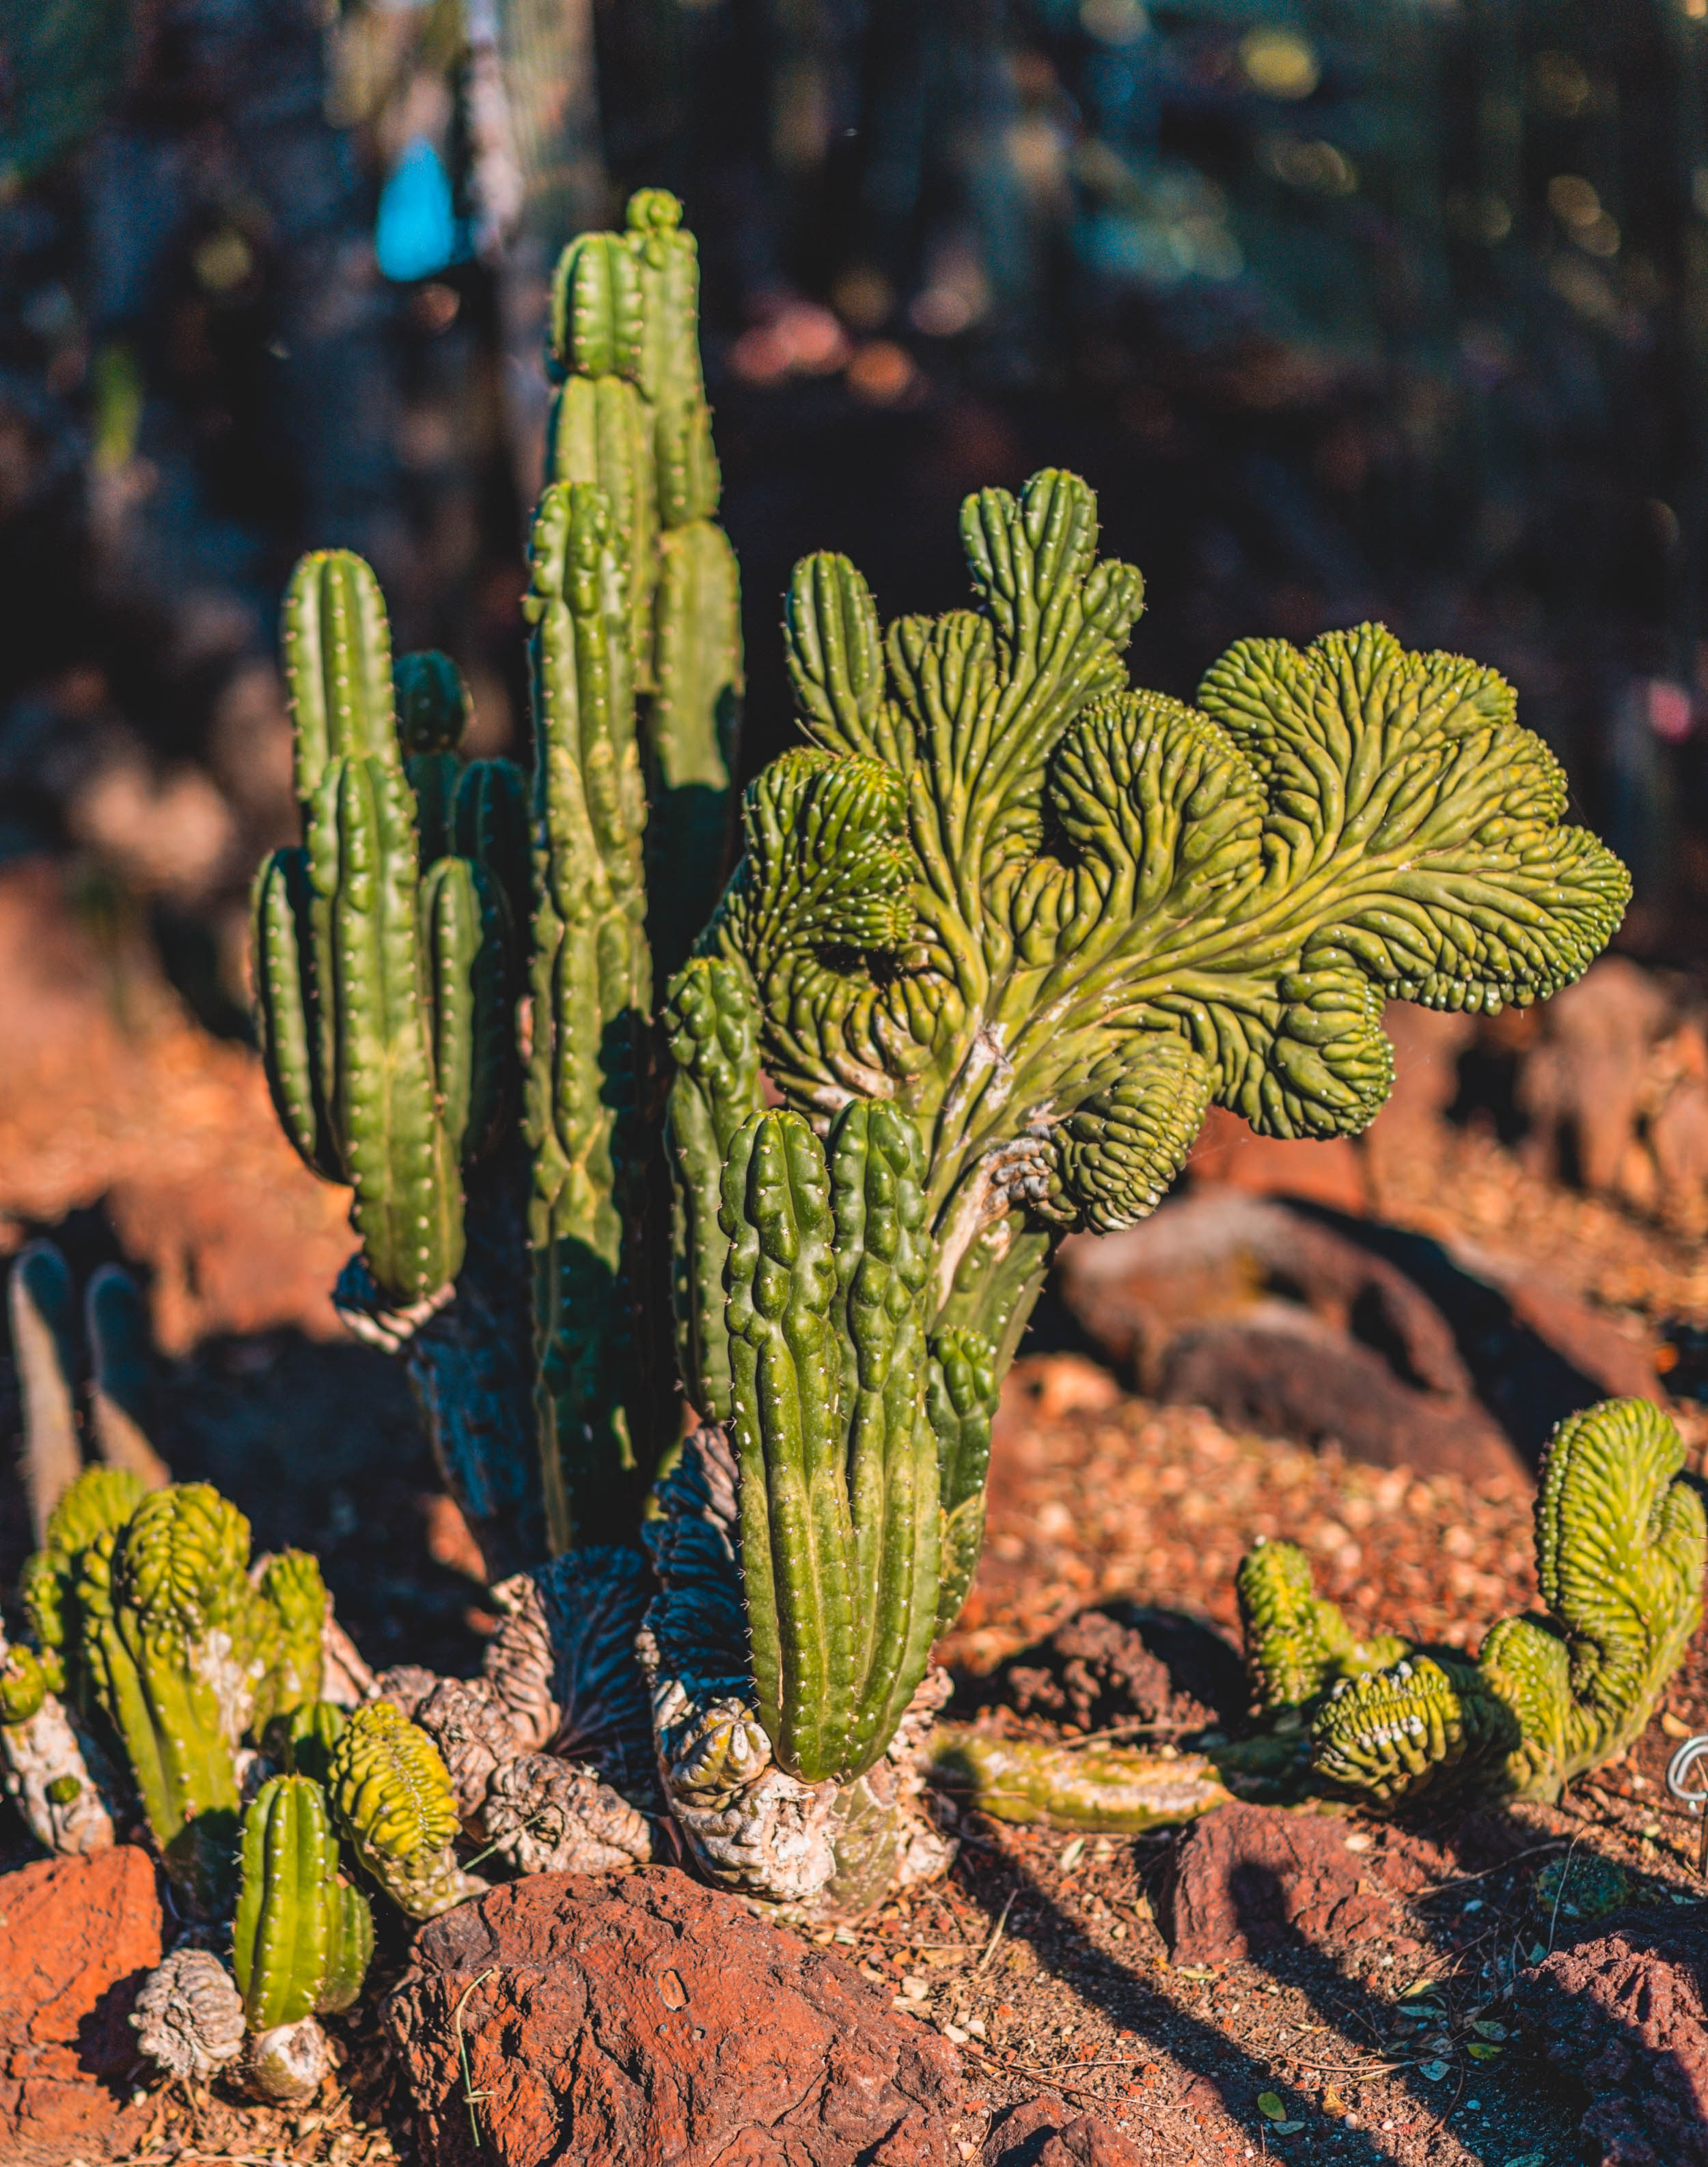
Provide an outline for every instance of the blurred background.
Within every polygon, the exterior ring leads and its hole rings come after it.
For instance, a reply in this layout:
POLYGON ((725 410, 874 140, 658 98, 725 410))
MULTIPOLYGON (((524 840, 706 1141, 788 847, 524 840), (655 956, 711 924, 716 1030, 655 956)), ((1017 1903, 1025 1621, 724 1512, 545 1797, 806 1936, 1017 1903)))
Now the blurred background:
POLYGON ((273 657, 278 593, 298 551, 342 543, 371 558, 390 598, 399 646, 444 645, 472 682, 480 750, 517 748, 527 729, 520 597, 524 519, 539 470, 546 268, 569 234, 614 220, 636 183, 677 190, 703 247, 708 369, 747 603, 750 770, 788 729, 776 620, 789 564, 809 547, 845 548, 868 571, 885 612, 952 606, 964 592, 953 511, 965 490, 1060 462, 1099 490, 1106 544, 1143 566, 1150 596, 1132 657, 1139 679, 1181 694, 1235 636, 1313 633, 1366 617, 1497 665, 1569 769, 1578 808, 1634 866, 1638 896, 1621 944, 1647 962, 1689 965, 1708 908, 1708 642, 1702 604, 1708 485, 1708 0, 3 0, 0 71, 0 856, 61 854, 88 924, 151 943, 204 1023, 244 1031, 243 896, 257 856, 292 828, 287 726, 273 657))

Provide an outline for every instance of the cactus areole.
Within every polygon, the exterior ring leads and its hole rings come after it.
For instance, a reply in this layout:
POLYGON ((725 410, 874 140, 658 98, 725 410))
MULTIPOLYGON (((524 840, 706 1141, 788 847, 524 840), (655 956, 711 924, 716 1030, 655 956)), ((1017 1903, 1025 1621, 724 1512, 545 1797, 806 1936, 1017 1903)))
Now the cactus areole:
MULTIPOLYGON (((1130 686, 1122 655, 1143 600, 1139 572, 1100 554, 1093 492, 1064 471, 968 497, 960 516, 972 607, 883 625, 862 575, 843 557, 809 557, 789 583, 783 633, 803 737, 746 790, 733 871, 730 767, 742 681, 735 560, 715 516, 719 485, 697 346, 697 257, 673 198, 645 190, 621 233, 585 234, 565 252, 554 287, 548 471, 528 559, 534 771, 460 760, 462 683, 443 656, 392 657, 374 576, 346 552, 304 560, 284 619, 305 843, 264 866, 256 886, 256 1004, 278 1117, 307 1164, 350 1185, 365 1266, 363 1327, 409 1351, 448 1478, 480 1529, 538 1527, 554 1549, 636 1539, 650 1484, 695 1415, 724 1429, 735 1474, 735 1521, 703 1520, 740 1603, 746 1646, 719 1677, 653 1678, 683 1738, 764 1739, 741 1782, 857 1784, 888 1754, 977 1565, 992 1411, 1054 1246, 1068 1231, 1119 1229, 1155 1207, 1213 1104, 1277 1137, 1350 1136, 1369 1125, 1392 1081, 1386 1000, 1484 1012, 1544 999, 1582 972, 1619 924, 1628 877, 1593 834, 1563 824, 1565 777, 1496 673, 1457 656, 1408 653, 1380 625, 1233 647, 1187 702, 1130 686), (533 1280, 532 1362, 500 1358, 506 1303, 472 1232, 506 1181, 533 1280)), ((1265 1691, 1301 1698, 1329 1624, 1281 1569, 1248 1591, 1275 1619, 1265 1691)), ((1345 1674, 1383 1662, 1347 1642, 1345 1674)))

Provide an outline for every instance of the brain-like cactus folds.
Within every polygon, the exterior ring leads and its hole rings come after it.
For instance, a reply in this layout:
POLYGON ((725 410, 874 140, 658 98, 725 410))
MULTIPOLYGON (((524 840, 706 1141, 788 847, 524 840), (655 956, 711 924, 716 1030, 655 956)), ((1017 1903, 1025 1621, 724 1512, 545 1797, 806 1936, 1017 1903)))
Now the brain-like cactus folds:
POLYGON ((1453 1785, 1552 1799, 1578 1775, 1617 1756, 1642 1730, 1700 1619, 1705 1524, 1700 1496, 1682 1478, 1684 1446, 1670 1418, 1646 1400, 1608 1401, 1562 1423, 1551 1442, 1536 1507, 1537 1576, 1547 1616, 1500 1619, 1486 1636, 1475 1665, 1447 1656, 1417 1656, 1340 1688, 1316 1713, 1313 1763, 1323 1778, 1387 1800, 1453 1785))
POLYGON ((451 1781, 444 1762, 426 1732, 384 1701, 375 1701, 356 1710, 328 1756, 328 1790, 341 1827, 363 1865, 400 1909, 416 1919, 430 1917, 484 1889, 486 1884, 459 1868, 453 1847, 460 1828, 451 1781))
POLYGON ((1308 1707, 1339 1679, 1372 1672, 1402 1659, 1408 1645, 1390 1635, 1358 1642, 1336 1605, 1315 1596, 1312 1568, 1304 1553, 1292 1543, 1260 1541, 1243 1560, 1236 1579, 1247 1663, 1260 1709, 1267 1716, 1308 1707))

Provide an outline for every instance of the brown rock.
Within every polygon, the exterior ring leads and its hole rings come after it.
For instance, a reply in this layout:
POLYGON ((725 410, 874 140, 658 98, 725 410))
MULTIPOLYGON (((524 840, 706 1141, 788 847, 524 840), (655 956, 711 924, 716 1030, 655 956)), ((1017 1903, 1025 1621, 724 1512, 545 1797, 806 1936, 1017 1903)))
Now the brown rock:
POLYGON ((1702 1989, 1708 1933, 1700 1924, 1678 1923, 1646 1912, 1608 1922, 1595 1937, 1555 1952, 1520 1977, 1515 1994, 1520 2011, 1543 2033, 1552 2060, 1592 2095, 1581 2126, 1599 2167, 1708 2167, 1708 2010, 1702 1989))
POLYGON ((138 1846, 123 1846, 90 1857, 40 1862, 0 1878, 0 2157, 11 2167, 60 2167, 75 2154, 91 2159, 131 2149, 141 2125, 114 2087, 139 2061, 129 2013, 146 1974, 162 1959, 163 1921, 153 1862, 138 1846))
POLYGON ((1044 2095, 1009 2109, 992 2123, 981 2154, 981 2167, 1143 2167, 1143 2155, 1127 2138, 1096 2116, 1077 2113, 1055 2095, 1044 2095))
POLYGON ((1355 1215, 1366 1210, 1369 1200, 1366 1170, 1357 1146, 1349 1138, 1286 1140, 1260 1136, 1239 1115, 1224 1108, 1212 1107, 1192 1148, 1187 1170, 1193 1186, 1220 1184, 1249 1195, 1301 1197, 1355 1215))
POLYGON ((974 2129, 952 2047, 913 2020, 892 2014, 886 1999, 840 1958, 756 1919, 740 1903, 664 1869, 605 1881, 570 1874, 533 1875, 442 1915, 418 1934, 412 1967, 387 2005, 387 2022, 400 2053, 423 2154, 441 2167, 570 2167, 620 2160, 673 2167, 952 2167, 960 2131, 974 2129), (475 2143, 464 2090, 477 2094, 481 2145, 475 2143))
POLYGON ((1086 1609, 1057 1629, 1045 1642, 1017 1656, 1001 1677, 1002 1697, 1021 1714, 1048 1717, 1089 1733, 1133 1719, 1175 1730, 1201 1729, 1225 1716, 1241 1713, 1249 1692, 1239 1660, 1216 1636, 1182 1618, 1123 1605, 1086 1609))
POLYGON ((1292 1943, 1351 1943, 1398 1931, 1394 1899, 1421 1889, 1451 1871, 1441 1852, 1424 1840, 1396 1830, 1364 1831, 1336 1816, 1290 1812, 1236 1802, 1203 1815, 1182 1834, 1167 1862, 1157 1909, 1157 1921, 1175 1963, 1226 1963, 1292 1943))

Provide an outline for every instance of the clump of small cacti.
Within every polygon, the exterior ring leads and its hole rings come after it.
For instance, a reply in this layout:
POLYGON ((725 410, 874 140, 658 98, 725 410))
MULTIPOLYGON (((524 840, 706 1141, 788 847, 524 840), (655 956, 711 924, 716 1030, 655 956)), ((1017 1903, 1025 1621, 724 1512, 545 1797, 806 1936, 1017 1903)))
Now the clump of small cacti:
POLYGON ((1536 1507, 1536 1573, 1546 1614, 1501 1619, 1488 1632, 1475 1661, 1451 1650, 1408 1651, 1387 1666, 1332 1686, 1312 1721, 1311 1764, 1318 1778, 1384 1804, 1448 1789, 1552 1799, 1576 1777, 1619 1756, 1644 1728, 1701 1617, 1705 1523, 1700 1495, 1683 1476, 1684 1447, 1671 1419, 1647 1400, 1615 1400, 1563 1422, 1549 1445, 1536 1507))
MULTIPOLYGON (((740 861, 724 882, 730 723, 741 678, 734 559, 713 517, 719 485, 696 343, 695 252, 672 198, 641 191, 621 233, 581 236, 554 286, 549 475, 533 524, 527 599, 533 694, 531 866, 517 872, 512 771, 492 766, 476 792, 453 755, 461 691, 443 660, 406 657, 394 681, 378 588, 353 558, 306 559, 286 607, 306 851, 274 859, 257 889, 257 1014, 281 1120, 308 1163, 353 1184, 365 1262, 343 1284, 347 1314, 406 1351, 452 1486, 495 1553, 650 1547, 660 1587, 640 1639, 666 1804, 713 1878, 809 1910, 856 1905, 947 1856, 919 1803, 933 1709, 931 1641, 956 1615, 977 1563, 995 1397, 1055 1246, 1068 1231, 1127 1226, 1159 1200, 1212 1103, 1280 1136, 1353 1134, 1374 1117, 1392 1076, 1384 1000, 1483 1011, 1543 999, 1583 971, 1619 922, 1627 877, 1590 834, 1563 825, 1564 778, 1496 675, 1456 656, 1408 654, 1382 628, 1238 645, 1206 675, 1195 706, 1129 686, 1122 658, 1142 600, 1139 573, 1098 553, 1095 498, 1067 473, 970 496, 961 520, 975 607, 888 626, 848 561, 820 554, 798 566, 785 603, 788 657, 805 741, 766 767, 745 794, 740 861), (501 1136, 511 1060, 524 1071, 519 1137, 501 1136), (533 1332, 522 1348, 523 1191, 533 1332), (505 1041, 501 1000, 525 984, 517 1036, 505 1041)), ((507 1827, 529 1780, 495 1776, 532 1751, 490 1679, 414 1696, 446 1772, 408 1824, 358 1816, 371 1864, 420 1902, 448 1888, 452 1825, 507 1827)), ((1247 1576, 1249 1615, 1275 1614, 1260 1691, 1296 1741, 1322 1685, 1396 1652, 1341 1636, 1276 1549, 1247 1576)))

